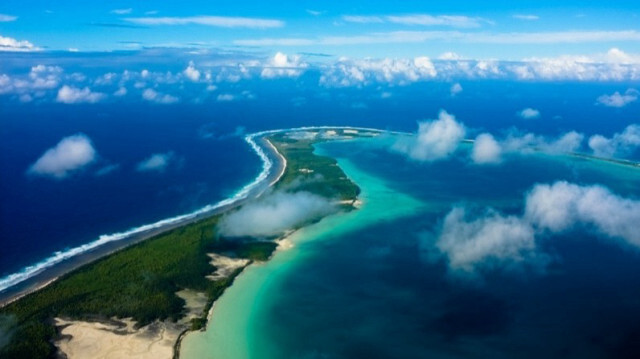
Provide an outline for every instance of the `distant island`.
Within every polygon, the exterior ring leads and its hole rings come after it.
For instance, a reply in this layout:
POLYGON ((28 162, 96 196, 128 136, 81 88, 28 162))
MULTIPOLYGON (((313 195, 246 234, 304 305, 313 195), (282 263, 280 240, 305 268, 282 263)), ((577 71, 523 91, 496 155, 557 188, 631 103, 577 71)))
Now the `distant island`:
POLYGON ((3 358, 49 358, 64 355, 70 358, 104 356, 120 357, 133 356, 144 358, 169 358, 178 356, 180 340, 185 334, 205 328, 214 303, 244 268, 254 262, 266 261, 292 231, 320 219, 326 214, 357 209, 359 189, 345 174, 334 159, 314 154, 314 144, 320 141, 341 140, 380 135, 380 130, 337 127, 314 127, 297 129, 269 131, 247 136, 248 141, 265 161, 276 161, 275 166, 268 162, 268 175, 262 174, 261 183, 247 196, 213 211, 206 211, 171 222, 147 232, 137 233, 108 251, 98 248, 85 259, 85 263, 65 264, 45 270, 44 279, 5 296, 0 313, 0 325, 7 335, 7 342, 0 353, 3 358), (222 234, 218 227, 225 216, 251 203, 277 192, 303 193, 331 200, 331 211, 320 211, 309 217, 303 217, 283 234, 233 236, 222 234), (272 157, 265 158, 267 151, 272 157))

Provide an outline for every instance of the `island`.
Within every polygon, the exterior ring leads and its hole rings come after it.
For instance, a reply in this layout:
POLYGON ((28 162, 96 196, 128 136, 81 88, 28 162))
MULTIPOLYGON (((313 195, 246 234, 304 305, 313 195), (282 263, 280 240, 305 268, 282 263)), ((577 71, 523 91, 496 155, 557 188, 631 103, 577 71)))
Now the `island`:
POLYGON ((167 358, 178 357, 180 340, 186 333, 203 329, 210 318, 214 303, 246 267, 256 262, 267 261, 292 232, 329 214, 358 209, 359 187, 349 179, 332 158, 314 154, 314 144, 320 141, 346 140, 361 136, 378 136, 382 131, 372 129, 316 127, 262 132, 247 136, 247 140, 267 164, 268 173, 262 175, 260 186, 255 186, 251 195, 212 211, 206 211, 174 221, 119 243, 120 247, 108 251, 97 249, 85 263, 81 263, 61 274, 69 265, 49 269, 55 276, 6 300, 0 310, 0 327, 6 334, 6 342, 0 353, 1 357, 19 358, 84 357, 115 357, 167 358), (332 210, 300 221, 280 235, 250 236, 235 237, 222 234, 217 228, 225 216, 277 192, 298 193, 302 192, 328 199, 332 204, 332 210), (265 151, 272 151, 278 162, 274 167, 266 157, 265 151))

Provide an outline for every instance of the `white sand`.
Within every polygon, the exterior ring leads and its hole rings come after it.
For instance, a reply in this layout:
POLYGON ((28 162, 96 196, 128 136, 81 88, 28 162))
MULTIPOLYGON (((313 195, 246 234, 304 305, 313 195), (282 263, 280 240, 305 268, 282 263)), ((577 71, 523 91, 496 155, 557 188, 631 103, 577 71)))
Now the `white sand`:
POLYGON ((104 359, 109 358, 171 359, 173 355, 173 346, 184 328, 177 324, 157 321, 139 329, 134 329, 134 323, 131 319, 118 320, 119 323, 106 323, 75 321, 68 321, 56 317, 56 326, 64 326, 61 332, 63 336, 71 336, 71 338, 64 338, 55 343, 58 347, 69 359, 82 358, 104 359))
POLYGON ((185 316, 177 322, 186 326, 190 325, 190 321, 194 318, 202 317, 207 303, 207 297, 205 293, 192 290, 188 289, 184 289, 177 292, 176 291, 176 295, 181 298, 185 301, 185 307, 184 307, 187 312, 185 316))
MULTIPOLYGON (((134 320, 113 318, 113 321, 108 323, 67 320, 56 318, 56 326, 61 328, 62 339, 55 343, 59 350, 70 359, 79 358, 106 359, 127 358, 154 359, 173 358, 174 352, 174 345, 183 331, 189 328, 191 319, 202 317, 207 301, 205 293, 184 289, 175 294, 185 300, 186 315, 176 323, 156 321, 144 327, 136 329, 134 320)), ((211 253, 211 264, 216 267, 215 272, 207 277, 212 280, 216 280, 226 278, 236 270, 247 265, 249 260, 231 258, 211 253)))
POLYGON ((247 259, 242 259, 232 258, 213 253, 209 253, 208 255, 211 259, 210 264, 214 266, 216 269, 214 273, 207 276, 208 279, 213 280, 217 280, 225 278, 231 275, 234 271, 247 265, 250 261, 247 259))
POLYGON ((351 205, 355 208, 357 209, 361 208, 363 203, 361 199, 356 199, 354 200, 344 200, 338 201, 338 204, 346 204, 351 205))

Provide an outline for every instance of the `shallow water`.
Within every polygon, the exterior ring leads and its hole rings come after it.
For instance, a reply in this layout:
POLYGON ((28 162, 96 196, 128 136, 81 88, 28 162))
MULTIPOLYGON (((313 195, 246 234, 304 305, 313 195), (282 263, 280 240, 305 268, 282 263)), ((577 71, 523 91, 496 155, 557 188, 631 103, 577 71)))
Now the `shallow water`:
POLYGON ((639 352, 640 324, 640 256, 637 250, 582 229, 542 239, 539 244, 552 260, 544 269, 524 267, 517 270, 494 270, 472 277, 453 274, 442 260, 430 258, 432 244, 425 240, 452 207, 462 205, 483 210, 489 206, 505 213, 521 214, 525 192, 535 184, 565 180, 580 184, 602 183, 619 195, 635 198, 640 196, 640 170, 604 162, 536 154, 509 158, 499 166, 476 166, 469 163, 464 148, 454 159, 428 164, 412 162, 386 150, 392 138, 322 144, 319 151, 336 157, 344 170, 363 190, 364 206, 360 210, 328 218, 295 234, 292 239, 296 245, 293 249, 279 253, 268 263, 249 268, 217 302, 207 332, 189 335, 183 343, 182 358, 396 358, 419 357, 448 358, 513 358, 566 357, 580 358, 631 357, 639 352))

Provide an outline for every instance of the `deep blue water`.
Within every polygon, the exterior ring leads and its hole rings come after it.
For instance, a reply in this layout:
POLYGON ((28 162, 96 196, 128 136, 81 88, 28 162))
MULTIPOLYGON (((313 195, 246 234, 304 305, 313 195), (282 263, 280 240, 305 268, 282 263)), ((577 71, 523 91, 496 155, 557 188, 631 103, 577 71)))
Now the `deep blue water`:
POLYGON ((297 80, 250 81, 244 84, 220 84, 218 93, 238 93, 249 86, 256 99, 222 103, 214 102, 215 94, 201 103, 189 103, 188 99, 174 105, 152 105, 133 99, 89 105, 64 105, 37 101, 23 105, 14 98, 0 96, 0 278, 45 258, 53 252, 94 240, 98 235, 115 232, 187 212, 228 197, 255 177, 260 170, 259 159, 236 133, 308 125, 351 125, 410 131, 415 130, 417 121, 436 117, 439 109, 446 109, 473 131, 487 130, 497 132, 514 127, 543 134, 556 135, 569 130, 610 135, 637 120, 637 103, 618 110, 594 105, 595 99, 602 94, 625 90, 633 84, 549 83, 526 83, 483 81, 461 82, 465 90, 453 99, 449 94, 450 82, 423 83, 402 87, 328 89, 317 86, 317 75, 305 75, 297 80), (62 138, 81 132, 91 139, 98 154, 98 161, 65 180, 29 176, 25 173, 44 151, 58 143, 62 138), (135 170, 137 163, 153 154, 173 151, 175 160, 164 173, 140 173, 135 170), (514 114, 527 106, 541 110, 542 119, 524 121, 514 114), (105 176, 96 176, 96 171, 111 165, 118 165, 117 169, 105 176), (389 98, 380 98, 383 92, 392 93, 389 98))
POLYGON ((385 180, 389 186, 431 204, 440 204, 411 217, 378 224, 328 240, 304 243, 308 256, 277 286, 270 289, 276 297, 263 318, 262 340, 279 349, 281 357, 312 358, 637 358, 640 353, 640 253, 637 248, 600 236, 585 228, 543 238, 539 242, 542 250, 552 258, 544 270, 525 267, 515 270, 505 268, 483 271, 478 278, 452 275, 444 261, 429 259, 423 233, 433 232, 453 205, 464 205, 483 209, 490 206, 504 213, 522 214, 523 193, 534 184, 565 180, 581 184, 599 183, 608 186, 617 194, 636 199, 640 198, 640 171, 615 165, 590 163, 583 160, 534 156, 512 158, 499 166, 474 166, 459 158, 432 164, 411 162, 382 148, 368 147, 352 143, 330 143, 322 146, 324 153, 348 159, 361 170, 385 180))

